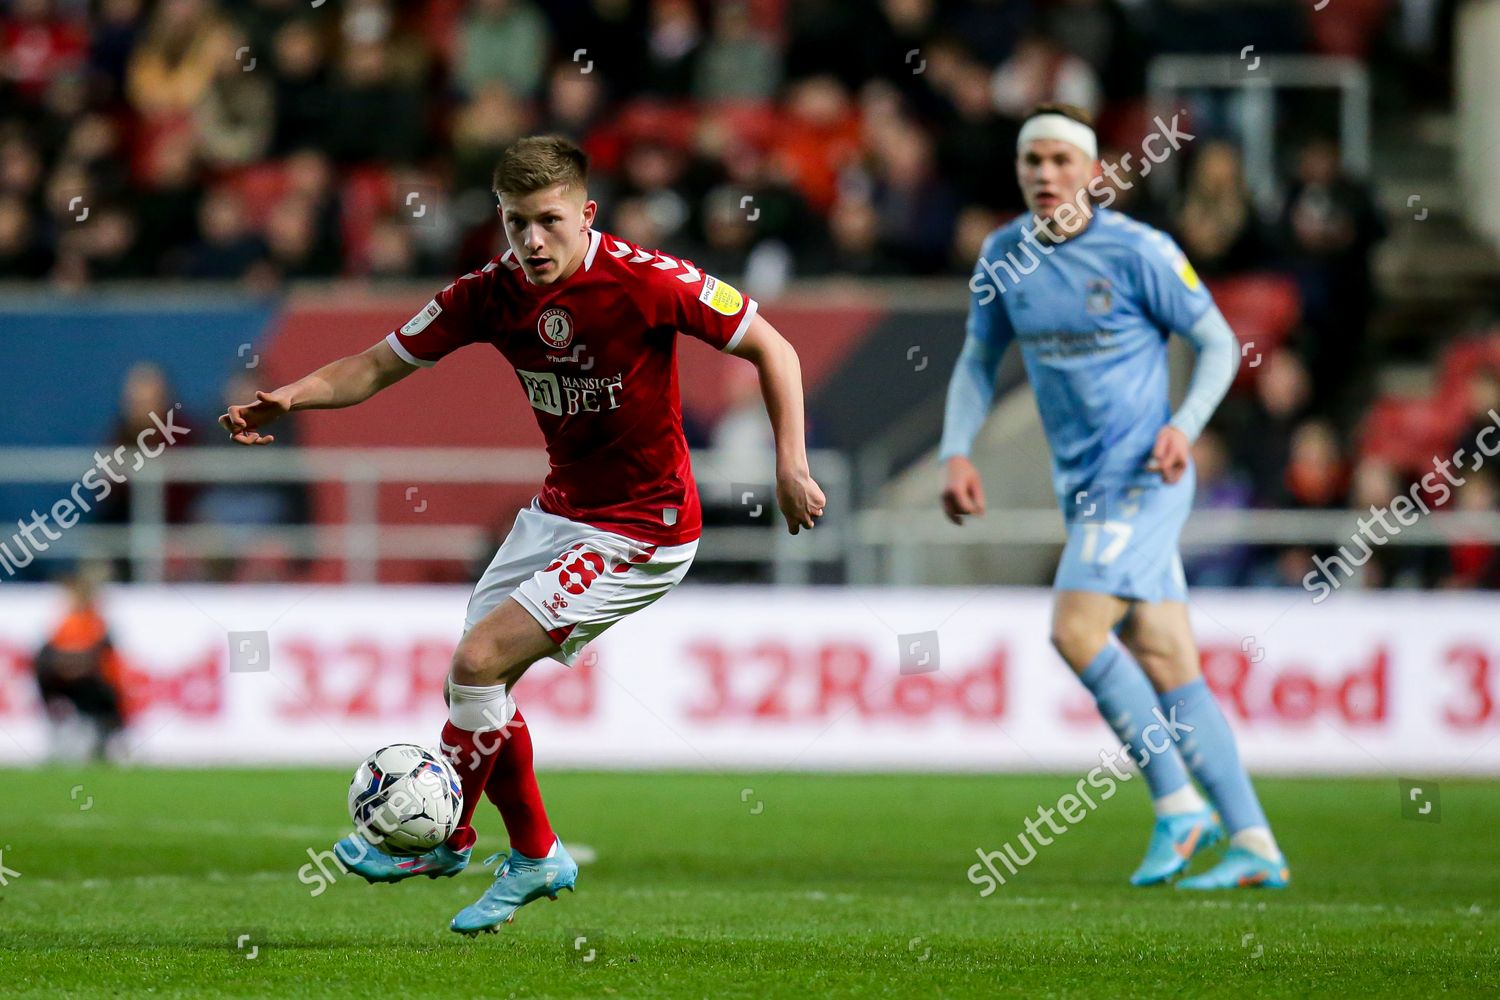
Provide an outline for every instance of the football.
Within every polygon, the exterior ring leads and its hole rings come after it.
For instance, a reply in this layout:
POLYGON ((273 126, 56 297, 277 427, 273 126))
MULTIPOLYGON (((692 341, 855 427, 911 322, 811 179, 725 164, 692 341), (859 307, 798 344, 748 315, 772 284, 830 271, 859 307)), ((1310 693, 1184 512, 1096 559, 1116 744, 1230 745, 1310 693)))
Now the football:
POLYGON ((358 766, 348 791, 349 814, 357 832, 368 841, 392 855, 420 855, 438 846, 451 835, 458 823, 462 807, 462 785, 450 762, 438 752, 413 744, 395 744, 378 749, 358 766))

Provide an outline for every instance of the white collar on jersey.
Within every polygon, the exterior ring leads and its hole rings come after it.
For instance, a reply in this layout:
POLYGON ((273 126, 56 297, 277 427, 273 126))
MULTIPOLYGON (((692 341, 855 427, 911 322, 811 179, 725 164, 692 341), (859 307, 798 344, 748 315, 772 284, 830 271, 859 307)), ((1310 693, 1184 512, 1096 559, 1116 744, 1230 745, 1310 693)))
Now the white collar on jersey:
POLYGON ((583 263, 583 269, 587 271, 590 269, 602 240, 602 233, 596 229, 590 228, 589 232, 590 244, 585 256, 583 263))
MULTIPOLYGON (((588 271, 591 267, 602 241, 602 233, 590 227, 589 232, 590 243, 583 262, 583 270, 588 271)), ((510 270, 519 270, 522 266, 514 253, 513 249, 508 249, 501 258, 501 262, 510 270)), ((527 282, 532 280, 527 276, 527 282)))

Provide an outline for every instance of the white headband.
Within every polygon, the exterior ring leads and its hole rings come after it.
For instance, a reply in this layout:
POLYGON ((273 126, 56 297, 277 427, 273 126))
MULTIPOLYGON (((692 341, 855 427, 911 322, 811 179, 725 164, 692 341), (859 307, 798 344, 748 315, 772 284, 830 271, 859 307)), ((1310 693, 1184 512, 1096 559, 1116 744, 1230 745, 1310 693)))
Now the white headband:
POLYGON ((1053 139, 1071 144, 1083 151, 1091 159, 1098 159, 1097 139, 1094 130, 1089 126, 1057 113, 1045 113, 1029 119, 1020 130, 1017 143, 1017 155, 1022 154, 1030 142, 1041 139, 1053 139))

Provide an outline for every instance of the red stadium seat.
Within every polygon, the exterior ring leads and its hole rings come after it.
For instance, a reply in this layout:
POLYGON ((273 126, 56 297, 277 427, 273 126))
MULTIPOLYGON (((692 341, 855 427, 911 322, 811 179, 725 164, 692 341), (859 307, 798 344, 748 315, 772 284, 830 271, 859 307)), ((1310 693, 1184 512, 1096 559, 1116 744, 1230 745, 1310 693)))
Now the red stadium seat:
POLYGON ((1444 456, 1452 450, 1454 440, 1462 430, 1464 419, 1462 400, 1445 397, 1421 398, 1387 396, 1376 401, 1371 407, 1360 429, 1359 444, 1361 456, 1384 459, 1404 471, 1414 473, 1430 468, 1435 457, 1444 456))
POLYGON ((767 148, 771 143, 779 126, 779 120, 775 106, 769 102, 735 101, 718 103, 705 107, 702 118, 705 123, 712 123, 722 128, 737 140, 762 149, 767 148))
POLYGON ((1236 378, 1236 385, 1247 386, 1253 384, 1260 370, 1259 358, 1267 357, 1282 346, 1301 318, 1301 300, 1294 281, 1280 274, 1256 274, 1216 280, 1207 283, 1221 311, 1241 342, 1244 360, 1236 378))
POLYGON ((621 130, 630 140, 656 142, 683 151, 692 149, 695 141, 699 113, 696 105, 688 103, 667 104, 649 99, 638 99, 622 107, 619 117, 621 130))

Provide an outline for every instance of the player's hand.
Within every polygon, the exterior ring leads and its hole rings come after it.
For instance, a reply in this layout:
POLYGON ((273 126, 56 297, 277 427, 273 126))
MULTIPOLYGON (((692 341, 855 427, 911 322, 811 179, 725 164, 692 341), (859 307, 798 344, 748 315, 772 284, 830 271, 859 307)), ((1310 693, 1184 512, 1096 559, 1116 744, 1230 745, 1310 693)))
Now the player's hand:
POLYGON ((1147 464, 1147 469, 1160 474, 1167 485, 1175 484, 1181 479, 1188 465, 1191 447, 1185 434, 1175 426, 1167 425, 1159 432, 1154 445, 1151 458, 1147 464))
POLYGON ((978 470, 968 458, 963 456, 953 456, 946 462, 946 481, 942 496, 942 503, 945 514, 952 523, 962 525, 964 517, 970 515, 983 516, 986 508, 982 479, 978 470))
POLYGON ((275 441, 274 436, 261 434, 257 429, 270 423, 290 411, 291 402, 288 394, 280 390, 273 392, 257 391, 255 401, 248 404, 229 406, 227 412, 219 417, 219 422, 230 434, 231 440, 243 445, 267 445, 275 441))
POLYGON ((789 532, 795 536, 802 528, 813 529, 814 519, 823 515, 826 503, 825 494, 806 470, 792 473, 778 472, 776 488, 778 505, 786 520, 789 532))

